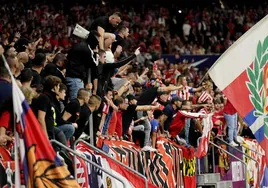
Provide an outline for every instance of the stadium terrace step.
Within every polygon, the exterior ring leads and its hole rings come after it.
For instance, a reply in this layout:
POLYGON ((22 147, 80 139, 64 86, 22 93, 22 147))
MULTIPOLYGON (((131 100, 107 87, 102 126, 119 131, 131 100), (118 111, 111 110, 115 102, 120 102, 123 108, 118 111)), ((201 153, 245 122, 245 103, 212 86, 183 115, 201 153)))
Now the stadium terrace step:
POLYGON ((197 175, 197 184, 200 185, 205 185, 209 183, 209 184, 213 184, 214 182, 214 184, 220 181, 221 181, 220 173, 205 173, 207 174, 203 174, 197 175))
POLYGON ((208 174, 203 174, 197 175, 197 187, 199 188, 203 187, 207 187, 224 188, 233 188, 232 181, 221 181, 220 174, 221 173, 206 173, 208 174))

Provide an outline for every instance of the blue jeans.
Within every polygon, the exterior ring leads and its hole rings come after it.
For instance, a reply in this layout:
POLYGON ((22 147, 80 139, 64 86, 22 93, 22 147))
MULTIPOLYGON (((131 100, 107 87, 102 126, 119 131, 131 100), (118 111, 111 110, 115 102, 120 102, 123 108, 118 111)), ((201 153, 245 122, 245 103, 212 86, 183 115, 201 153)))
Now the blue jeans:
POLYGON ((56 127, 61 130, 64 134, 66 138, 66 140, 68 140, 73 136, 75 131, 75 127, 71 124, 66 124, 62 125, 56 127))
POLYGON ((226 123, 227 128, 228 126, 228 137, 229 143, 230 143, 235 140, 236 140, 237 136, 237 113, 236 113, 232 115, 226 114, 224 112, 224 116, 226 123))
POLYGON ((185 128, 185 139, 188 146, 189 144, 189 134, 191 123, 191 119, 189 118, 186 119, 185 128))
POLYGON ((79 79, 81 78, 76 78, 66 77, 66 80, 69 91, 69 95, 70 99, 75 99, 77 96, 78 90, 85 87, 84 86, 83 80, 79 79))

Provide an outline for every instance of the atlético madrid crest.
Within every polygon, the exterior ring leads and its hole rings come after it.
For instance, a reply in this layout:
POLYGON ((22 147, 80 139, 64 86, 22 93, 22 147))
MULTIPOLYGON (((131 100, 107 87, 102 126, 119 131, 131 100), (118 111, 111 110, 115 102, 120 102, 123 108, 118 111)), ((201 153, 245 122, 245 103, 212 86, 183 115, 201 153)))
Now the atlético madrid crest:
POLYGON ((247 68, 247 73, 249 80, 250 81, 246 83, 248 88, 250 92, 249 98, 251 102, 255 109, 253 114, 255 117, 262 116, 266 116, 268 111, 268 63, 267 65, 268 57, 268 35, 263 42, 263 44, 260 40, 257 47, 257 53, 252 68, 250 67, 247 68))

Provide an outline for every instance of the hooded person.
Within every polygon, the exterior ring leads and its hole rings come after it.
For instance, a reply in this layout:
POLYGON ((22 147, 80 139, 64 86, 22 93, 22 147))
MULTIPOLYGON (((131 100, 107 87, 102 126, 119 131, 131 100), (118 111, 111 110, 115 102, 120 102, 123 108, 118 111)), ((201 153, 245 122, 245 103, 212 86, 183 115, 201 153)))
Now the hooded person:
POLYGON ((88 84, 88 80, 93 82, 93 93, 96 93, 97 89, 97 72, 98 60, 97 56, 98 46, 99 40, 98 42, 99 33, 96 31, 91 31, 89 34, 87 39, 73 46, 70 50, 67 57, 66 76, 66 81, 69 91, 69 95, 71 99, 73 99, 77 97, 78 89, 83 88, 88 84))

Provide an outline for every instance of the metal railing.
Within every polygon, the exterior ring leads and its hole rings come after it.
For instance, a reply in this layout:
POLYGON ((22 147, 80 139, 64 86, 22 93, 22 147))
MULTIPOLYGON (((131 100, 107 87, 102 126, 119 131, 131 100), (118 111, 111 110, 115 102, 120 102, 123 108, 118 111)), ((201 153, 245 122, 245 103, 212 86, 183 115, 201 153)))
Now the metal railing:
MULTIPOLYGON (((116 163, 121 165, 125 168, 129 170, 135 174, 139 176, 143 179, 144 179, 145 184, 145 188, 148 188, 148 180, 145 176, 138 172, 128 166, 117 160, 113 158, 109 155, 103 151, 96 147, 88 143, 81 139, 79 139, 74 142, 74 146, 73 147, 74 151, 76 151, 76 145, 80 142, 81 142, 90 148, 96 151, 109 158, 113 161, 116 162, 116 163)), ((75 171, 75 176, 76 174, 76 164, 74 169, 75 171)))
MULTIPOLYGON (((181 163, 180 159, 180 155, 178 158, 178 163, 177 172, 178 170, 177 175, 177 186, 178 188, 178 183, 180 183, 179 187, 180 185, 180 188, 182 187, 182 185, 181 173, 180 169, 181 171, 180 166, 180 161, 181 163)), ((179 154, 182 153, 182 149, 179 148, 179 154)))
MULTIPOLYGON (((258 164, 257 169, 258 173, 259 172, 259 168, 260 166, 259 162, 247 154, 235 147, 231 145, 222 139, 221 139, 217 137, 215 138, 219 140, 230 147, 234 149, 243 155, 249 158, 254 161, 254 162, 258 164)), ((257 175, 257 179, 259 187, 260 187, 260 180, 259 175, 257 175)))
MULTIPOLYGON (((77 152, 73 150, 59 142, 55 140, 50 140, 50 142, 55 144, 61 147, 62 148, 63 148, 74 155, 74 156, 78 156, 79 157, 88 163, 97 168, 105 173, 109 175, 115 179, 122 183, 124 188, 127 188, 126 183, 122 178, 116 176, 109 172, 105 169, 94 162, 88 159, 77 152)), ((76 164, 75 165, 76 167, 76 164)))
POLYGON ((210 141, 209 142, 210 144, 219 149, 223 151, 229 155, 233 157, 239 161, 244 165, 245 171, 245 181, 244 179, 245 183, 245 188, 248 188, 249 186, 247 182, 247 173, 246 168, 247 170, 247 165, 244 161, 232 154, 226 150, 217 145, 210 141))

